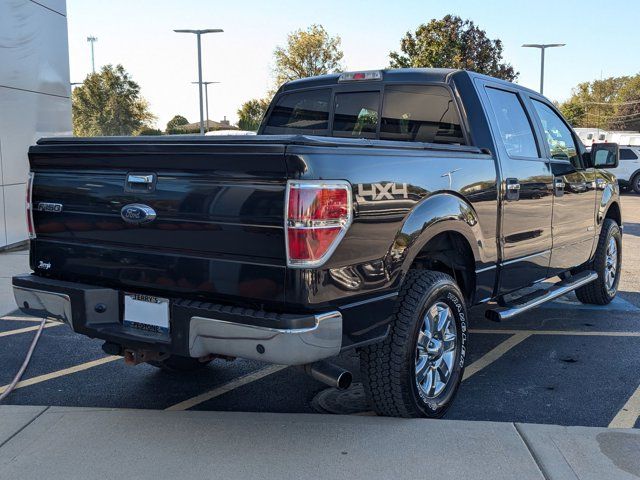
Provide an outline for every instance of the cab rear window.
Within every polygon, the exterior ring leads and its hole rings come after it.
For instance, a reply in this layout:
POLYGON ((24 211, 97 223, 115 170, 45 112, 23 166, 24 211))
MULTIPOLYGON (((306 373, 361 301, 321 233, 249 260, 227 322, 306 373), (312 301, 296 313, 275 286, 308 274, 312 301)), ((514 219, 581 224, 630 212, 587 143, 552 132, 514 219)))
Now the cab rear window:
POLYGON ((297 92, 284 95, 279 98, 268 119, 263 133, 272 135, 304 133, 310 135, 327 135, 329 112, 329 108, 331 93, 331 89, 320 89, 297 92))
POLYGON ((401 86, 389 86, 385 89, 380 131, 380 140, 412 141, 434 143, 465 144, 456 107, 449 92, 445 87, 437 86, 401 86))
POLYGON ((287 93, 279 97, 264 125, 263 134, 299 134, 401 141, 465 145, 465 141, 457 108, 448 88, 440 85, 400 85, 388 84, 382 92, 378 89, 371 91, 341 91, 337 88, 332 101, 332 91, 327 88, 287 93))

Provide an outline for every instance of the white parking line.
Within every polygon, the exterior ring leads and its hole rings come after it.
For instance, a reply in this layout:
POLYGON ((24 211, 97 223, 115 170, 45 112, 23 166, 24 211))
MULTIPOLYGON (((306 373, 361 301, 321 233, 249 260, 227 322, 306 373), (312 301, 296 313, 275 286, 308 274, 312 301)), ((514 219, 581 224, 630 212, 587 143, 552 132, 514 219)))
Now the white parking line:
POLYGON ((553 335, 576 336, 594 336, 617 337, 640 337, 640 332, 616 331, 575 331, 553 330, 519 330, 497 329, 471 329, 469 333, 474 333, 479 334, 483 333, 488 334, 500 334, 511 335, 519 333, 526 333, 530 335, 553 335))
POLYGON ((640 416, 640 385, 631 396, 626 403, 613 419, 608 426, 610 428, 633 428, 635 424, 640 416))
POLYGON ((465 372, 463 377, 463 381, 469 378, 500 358, 507 352, 520 343, 531 336, 533 334, 526 332, 516 332, 518 333, 509 332, 513 335, 488 352, 470 365, 466 367, 465 372))
POLYGON ((30 316, 5 316, 0 318, 0 320, 14 321, 35 322, 41 322, 41 318, 30 316))
POLYGON ((269 366, 230 381, 212 390, 178 403, 167 408, 165 410, 175 411, 186 410, 204 402, 222 395, 242 386, 246 385, 267 376, 287 368, 285 365, 271 365, 269 366))
MULTIPOLYGON (((39 325, 37 326, 27 327, 0 332, 0 337, 4 337, 34 331, 39 329, 39 325)), ((44 328, 49 328, 58 326, 64 324, 57 322, 51 322, 45 324, 44 328)))
MULTIPOLYGON (((64 369, 37 376, 18 382, 15 388, 18 389, 57 378, 82 371, 123 358, 119 356, 109 356, 64 369)), ((9 385, 0 386, 0 393, 3 393, 9 385)))

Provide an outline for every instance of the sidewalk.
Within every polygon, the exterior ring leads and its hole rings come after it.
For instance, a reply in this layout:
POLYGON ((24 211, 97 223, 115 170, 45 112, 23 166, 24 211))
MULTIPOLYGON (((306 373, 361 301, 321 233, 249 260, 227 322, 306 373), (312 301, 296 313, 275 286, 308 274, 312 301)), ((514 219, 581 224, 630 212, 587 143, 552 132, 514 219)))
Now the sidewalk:
POLYGON ((14 298, 13 291, 11 285, 11 280, 13 276, 30 272, 29 264, 28 249, 0 252, 0 263, 1 267, 0 276, 0 315, 5 315, 17 309, 14 298))
POLYGON ((182 478, 259 479, 509 479, 637 479, 640 475, 640 431, 485 422, 413 420, 371 417, 189 411, 179 412, 52 407, 0 406, 0 479, 46 479, 51 480, 121 478, 148 479, 182 478))

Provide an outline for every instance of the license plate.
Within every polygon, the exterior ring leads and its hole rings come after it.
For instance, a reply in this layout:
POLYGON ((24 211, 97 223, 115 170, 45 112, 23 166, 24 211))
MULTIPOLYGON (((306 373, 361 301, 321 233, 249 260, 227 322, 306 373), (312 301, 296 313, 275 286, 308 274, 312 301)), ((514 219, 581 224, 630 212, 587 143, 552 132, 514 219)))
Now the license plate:
POLYGON ((147 295, 135 294, 125 294, 124 299, 124 311, 123 324, 128 327, 135 328, 141 330, 165 334, 169 334, 169 300, 162 298, 147 295))

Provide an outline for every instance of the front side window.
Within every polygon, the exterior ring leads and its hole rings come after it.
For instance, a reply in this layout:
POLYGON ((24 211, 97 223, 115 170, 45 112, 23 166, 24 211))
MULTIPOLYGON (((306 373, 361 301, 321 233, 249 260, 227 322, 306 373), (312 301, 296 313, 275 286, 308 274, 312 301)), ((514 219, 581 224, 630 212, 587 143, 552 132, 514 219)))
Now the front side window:
POLYGON ((380 134, 380 140, 412 141, 434 143, 465 144, 457 111, 450 93, 445 87, 437 86, 422 86, 400 85, 386 87, 384 95, 380 134))
POLYGON ((340 93, 335 95, 335 107, 333 127, 333 135, 337 137, 360 138, 375 138, 378 124, 379 98, 379 92, 351 92, 347 93, 340 93))
POLYGON ((320 89, 299 92, 282 95, 278 100, 269 117, 263 133, 272 135, 285 134, 295 134, 299 133, 311 135, 327 134, 329 115, 329 109, 331 93, 331 89, 320 89))
POLYGON ((512 157, 538 158, 539 154, 531 125, 523 107, 518 97, 515 93, 493 88, 487 88, 487 93, 495 118, 499 133, 508 155, 512 157))
POLYGON ((561 118, 547 105, 537 100, 533 100, 533 104, 542 125, 547 143, 548 143, 551 154, 551 158, 570 161, 575 167, 579 166, 579 159, 577 149, 573 137, 569 128, 561 118))
POLYGON ((630 149, 626 149, 622 148, 624 149, 620 149, 620 160, 637 160, 638 156, 630 149))

